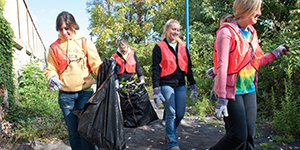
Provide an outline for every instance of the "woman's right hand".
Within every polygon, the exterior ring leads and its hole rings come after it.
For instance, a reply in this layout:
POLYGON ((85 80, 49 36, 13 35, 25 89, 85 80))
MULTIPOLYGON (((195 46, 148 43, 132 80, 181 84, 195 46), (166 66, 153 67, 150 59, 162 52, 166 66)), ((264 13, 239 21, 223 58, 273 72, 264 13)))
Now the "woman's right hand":
POLYGON ((159 103, 161 99, 164 103, 165 100, 162 94, 161 95, 161 91, 160 87, 156 87, 152 90, 154 91, 154 96, 153 94, 154 100, 157 106, 158 106, 161 104, 159 103))
POLYGON ((51 91, 54 91, 60 89, 63 84, 64 86, 64 83, 55 76, 52 76, 49 80, 49 87, 51 91))

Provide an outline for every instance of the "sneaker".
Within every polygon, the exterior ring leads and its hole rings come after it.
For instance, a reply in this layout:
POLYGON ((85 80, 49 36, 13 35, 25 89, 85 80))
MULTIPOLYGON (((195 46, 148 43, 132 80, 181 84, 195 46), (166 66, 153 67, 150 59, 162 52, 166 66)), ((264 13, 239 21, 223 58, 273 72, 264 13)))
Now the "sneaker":
POLYGON ((164 125, 166 124, 164 120, 162 120, 162 126, 166 126, 164 125))

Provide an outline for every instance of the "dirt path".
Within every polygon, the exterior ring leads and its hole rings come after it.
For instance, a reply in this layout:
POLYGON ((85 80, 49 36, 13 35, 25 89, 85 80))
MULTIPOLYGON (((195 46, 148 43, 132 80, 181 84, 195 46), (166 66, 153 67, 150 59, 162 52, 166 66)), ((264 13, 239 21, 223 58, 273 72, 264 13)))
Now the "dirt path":
MULTIPOLYGON (((219 124, 222 122, 216 121, 209 117, 206 118, 208 122, 199 122, 196 116, 185 116, 177 130, 177 134, 179 139, 179 145, 181 149, 186 150, 200 150, 208 148, 218 141, 216 139, 220 139, 223 135, 224 128, 218 127, 213 126, 213 124, 219 124)), ((158 114, 160 119, 152 122, 152 123, 146 126, 140 127, 135 129, 131 129, 125 128, 127 148, 129 150, 143 149, 144 150, 148 149, 151 150, 166 150, 167 148, 164 137, 165 131, 164 126, 161 125, 161 120, 163 112, 163 109, 156 109, 157 114, 158 114)))
MULTIPOLYGON (((219 125, 223 123, 218 121, 217 121, 210 117, 207 117, 207 122, 199 122, 196 116, 185 116, 177 130, 177 136, 178 134, 180 148, 183 150, 201 150, 209 147, 213 144, 217 142, 217 139, 220 139, 223 135, 224 128, 219 126, 213 126, 213 124, 219 125)), ((155 108, 156 111, 160 119, 152 122, 149 124, 141 127, 135 128, 124 128, 124 130, 126 141, 127 150, 167 150, 167 145, 165 144, 164 135, 165 131, 163 126, 161 124, 161 120, 163 112, 163 109, 159 109, 155 108)), ((43 143, 36 141, 33 149, 38 150, 71 150, 67 143, 59 142, 43 143)))
MULTIPOLYGON (((224 122, 216 120, 212 117, 206 117, 206 122, 200 122, 197 118, 197 116, 185 116, 177 130, 177 134, 179 139, 179 145, 182 150, 203 150, 212 146, 224 135, 224 122)), ((167 150, 164 138, 164 128, 161 124, 161 120, 163 112, 163 109, 154 108, 156 111, 160 119, 152 122, 149 124, 141 127, 135 128, 124 128, 125 135, 126 139, 127 150, 167 150)), ((270 141, 270 135, 276 135, 271 129, 260 127, 257 132, 262 136, 256 139, 256 150, 262 149, 267 150, 275 149, 282 150, 295 150, 300 149, 300 141, 295 141, 291 143, 277 143, 270 141), (265 145, 264 148, 258 148, 261 144, 265 145)), ((51 150, 70 150, 72 149, 68 146, 68 142, 60 142, 56 141, 49 143, 43 143, 36 141, 32 146, 28 147, 16 148, 18 149, 51 150)))

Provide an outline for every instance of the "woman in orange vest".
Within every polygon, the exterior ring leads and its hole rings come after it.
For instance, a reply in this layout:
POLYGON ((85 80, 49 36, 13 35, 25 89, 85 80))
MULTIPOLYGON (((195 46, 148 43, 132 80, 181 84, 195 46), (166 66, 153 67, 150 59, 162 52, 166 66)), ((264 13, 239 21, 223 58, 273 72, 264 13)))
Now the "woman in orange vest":
POLYGON ((90 143, 80 135, 77 129, 78 125, 78 117, 69 110, 72 109, 81 109, 93 94, 93 90, 92 86, 95 81, 91 74, 91 70, 97 77, 99 65, 102 63, 96 48, 93 43, 85 38, 83 33, 79 31, 79 27, 75 20, 74 16, 68 12, 64 11, 57 16, 56 25, 56 29, 59 33, 58 38, 54 43, 52 43, 49 49, 49 53, 47 59, 47 66, 45 70, 45 75, 49 83, 50 91, 59 90, 58 102, 62 110, 69 134, 69 139, 72 150, 93 150, 96 148, 94 144, 90 143))
MULTIPOLYGON (((257 22, 258 18, 261 14, 261 6, 262 0, 235 0, 233 7, 234 14, 227 15, 224 20, 224 22, 216 33, 217 37, 215 41, 214 50, 214 73, 216 74, 215 78, 214 89, 217 95, 217 104, 215 108, 215 116, 220 120, 224 117, 228 132, 217 144, 210 148, 210 150, 224 150, 243 149, 252 150, 256 147, 254 146, 255 124, 257 111, 256 94, 257 72, 260 66, 262 66, 277 59, 281 55, 288 54, 289 48, 287 45, 283 44, 267 55, 264 54, 260 47, 256 30, 252 26, 257 22)), ((213 73, 213 70, 208 71, 213 73)))
POLYGON ((134 51, 135 50, 130 49, 128 42, 124 39, 121 39, 118 44, 118 48, 116 53, 111 56, 116 60, 117 64, 116 70, 117 76, 117 80, 115 81, 116 87, 118 90, 119 88, 119 81, 132 81, 134 78, 134 73, 136 72, 140 80, 140 83, 138 84, 144 84, 145 82, 143 72, 138 62, 137 57, 134 51))
POLYGON ((168 149, 175 150, 180 150, 177 137, 176 130, 179 125, 181 120, 184 116, 185 112, 186 100, 186 94, 185 77, 187 77, 189 83, 190 83, 192 91, 190 98, 194 97, 196 102, 198 95, 197 87, 193 75, 191 68, 192 64, 190 58, 186 45, 179 38, 180 24, 177 20, 171 19, 167 21, 164 27, 164 31, 162 35, 161 41, 156 44, 153 50, 152 59, 152 77, 154 96, 154 100, 157 102, 160 98, 163 102, 164 108, 164 112, 166 113, 165 120, 166 124, 165 125, 165 139, 168 145, 168 149))

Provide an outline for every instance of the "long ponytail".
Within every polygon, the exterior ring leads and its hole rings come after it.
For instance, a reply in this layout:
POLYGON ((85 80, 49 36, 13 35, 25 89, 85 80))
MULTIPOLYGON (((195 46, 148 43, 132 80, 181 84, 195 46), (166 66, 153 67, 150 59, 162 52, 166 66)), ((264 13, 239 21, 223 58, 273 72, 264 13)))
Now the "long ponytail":
POLYGON ((232 22, 234 18, 234 15, 232 14, 226 14, 222 16, 220 20, 220 25, 223 23, 228 22, 232 22))

